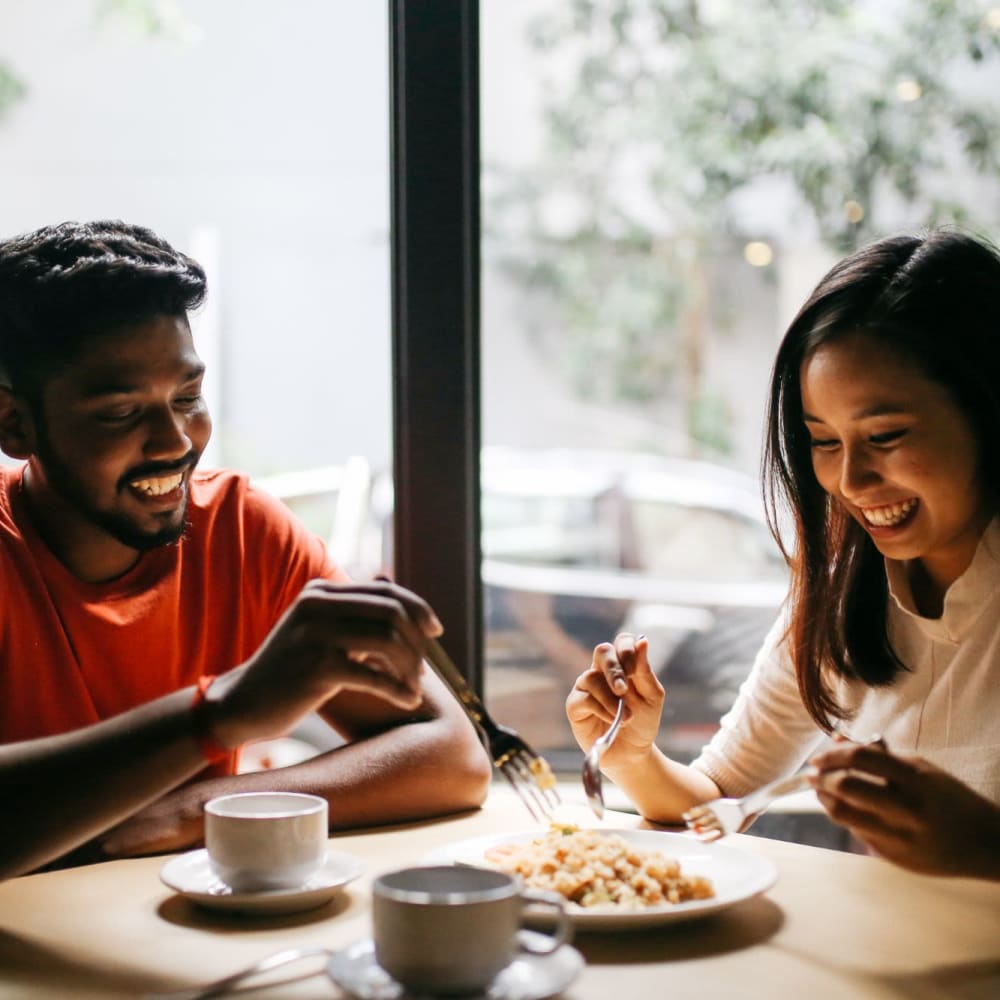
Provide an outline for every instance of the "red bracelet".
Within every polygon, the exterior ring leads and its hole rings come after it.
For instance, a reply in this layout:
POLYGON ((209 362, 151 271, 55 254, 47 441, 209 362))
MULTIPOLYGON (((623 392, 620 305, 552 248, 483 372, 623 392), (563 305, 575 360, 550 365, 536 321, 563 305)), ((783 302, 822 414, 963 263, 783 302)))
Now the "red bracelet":
POLYGON ((206 696, 208 689, 215 680, 217 675, 206 675, 199 678, 191 705, 191 711, 194 727, 195 738, 207 763, 216 763, 230 757, 236 753, 236 749, 227 748, 219 742, 212 731, 211 723, 208 716, 206 696))

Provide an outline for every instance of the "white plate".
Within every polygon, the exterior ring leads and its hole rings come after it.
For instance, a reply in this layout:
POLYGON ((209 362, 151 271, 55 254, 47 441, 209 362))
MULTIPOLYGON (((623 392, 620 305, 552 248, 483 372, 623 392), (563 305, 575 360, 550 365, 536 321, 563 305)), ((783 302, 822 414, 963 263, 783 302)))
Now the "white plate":
POLYGON ((323 867, 302 886, 290 889, 235 893, 211 871, 206 849, 187 852, 171 859, 161 869, 160 878, 167 886, 202 906, 221 910, 270 914, 297 912, 317 907, 327 902, 344 886, 362 874, 365 866, 361 859, 351 854, 329 851, 323 867))
MULTIPOLYGON (((578 930, 622 930, 691 919, 717 912, 772 888, 777 878, 777 869, 770 861, 735 847, 717 843, 705 844, 688 835, 650 830, 620 829, 602 829, 595 831, 603 836, 616 834, 642 850, 659 852, 678 861, 683 875, 704 876, 712 881, 716 894, 712 898, 631 910, 606 903, 586 908, 570 902, 566 909, 578 930)), ((515 834, 488 836, 458 842, 436 850, 424 859, 427 864, 455 863, 494 867, 484 856, 487 851, 502 844, 527 843, 540 836, 538 831, 515 834)))
MULTIPOLYGON (((578 976, 584 965, 583 955, 569 945, 563 945, 551 953, 543 955, 521 952, 498 976, 479 1000, 544 1000, 562 993, 578 976)), ((327 972, 333 982, 352 995, 363 1000, 404 1000, 409 994, 376 963, 373 943, 369 938, 338 952, 328 962, 327 972)), ((477 1000, 476 997, 465 996, 464 1000, 477 1000)))

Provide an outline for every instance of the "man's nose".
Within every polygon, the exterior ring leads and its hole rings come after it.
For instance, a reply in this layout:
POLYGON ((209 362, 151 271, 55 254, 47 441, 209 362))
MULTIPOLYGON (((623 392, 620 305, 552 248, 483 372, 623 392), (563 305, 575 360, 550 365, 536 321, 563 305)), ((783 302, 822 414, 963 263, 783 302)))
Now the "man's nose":
POLYGON ((148 433, 144 451, 151 457, 160 458, 178 458, 188 453, 192 447, 192 442, 187 433, 187 421, 185 415, 177 413, 168 406, 151 410, 147 419, 148 433))

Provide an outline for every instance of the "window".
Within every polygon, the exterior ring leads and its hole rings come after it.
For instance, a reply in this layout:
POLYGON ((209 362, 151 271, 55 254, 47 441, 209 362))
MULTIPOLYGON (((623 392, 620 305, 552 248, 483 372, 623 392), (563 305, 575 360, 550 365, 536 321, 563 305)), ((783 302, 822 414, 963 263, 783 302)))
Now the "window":
POLYGON ((945 221, 995 227, 1000 216, 997 88, 1000 84, 1000 18, 994 4, 801 0, 593 0, 510 0, 482 6, 483 515, 486 691, 503 719, 568 768, 580 760, 563 714, 572 679, 589 665, 592 646, 622 630, 648 633, 654 663, 669 692, 660 744, 682 760, 696 754, 735 695, 787 589, 787 570, 763 520, 758 471, 770 367, 783 329, 833 259, 879 236, 945 221))

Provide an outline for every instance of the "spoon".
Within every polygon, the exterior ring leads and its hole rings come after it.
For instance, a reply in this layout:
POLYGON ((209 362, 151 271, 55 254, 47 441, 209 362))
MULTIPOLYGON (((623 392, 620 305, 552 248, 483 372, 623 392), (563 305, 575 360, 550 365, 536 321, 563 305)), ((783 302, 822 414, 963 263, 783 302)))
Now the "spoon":
POLYGON ((602 819, 604 814, 604 802, 602 792, 602 777, 600 767, 600 760, 604 753, 613 743, 619 730, 624 715, 625 699, 619 699, 617 710, 613 721, 609 729, 595 741, 585 756, 582 772, 582 781, 588 804, 598 819, 602 819))

